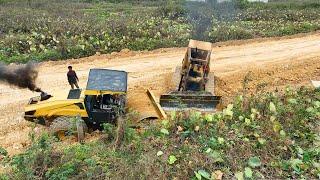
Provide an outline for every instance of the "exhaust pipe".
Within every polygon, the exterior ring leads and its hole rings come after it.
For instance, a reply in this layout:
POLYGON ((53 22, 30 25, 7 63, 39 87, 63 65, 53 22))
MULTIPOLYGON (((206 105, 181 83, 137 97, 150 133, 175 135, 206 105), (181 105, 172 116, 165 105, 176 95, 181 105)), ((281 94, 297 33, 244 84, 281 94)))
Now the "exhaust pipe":
POLYGON ((41 91, 40 97, 40 101, 43 101, 48 99, 52 97, 53 97, 53 96, 43 91, 41 91))

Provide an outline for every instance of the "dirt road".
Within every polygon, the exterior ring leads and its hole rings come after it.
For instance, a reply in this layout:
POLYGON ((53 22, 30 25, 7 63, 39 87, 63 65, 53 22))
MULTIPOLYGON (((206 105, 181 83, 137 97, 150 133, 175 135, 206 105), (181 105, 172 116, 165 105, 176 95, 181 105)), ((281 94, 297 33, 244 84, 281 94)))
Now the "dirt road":
MULTIPOLYGON (((320 80, 320 34, 316 33, 293 38, 272 39, 244 41, 240 43, 228 42, 214 48, 212 69, 217 77, 216 93, 223 96, 226 101, 241 91, 243 79, 249 72, 250 80, 248 84, 250 92, 255 92, 256 88, 262 84, 268 89, 280 88, 288 84, 295 85, 307 85, 310 79, 315 79, 320 80)), ((39 67, 39 72, 38 85, 45 91, 54 95, 60 93, 68 91, 69 87, 66 78, 67 65, 72 65, 77 72, 80 79, 80 83, 81 87, 85 87, 88 73, 90 68, 108 68, 129 71, 129 107, 146 114, 154 114, 153 109, 145 93, 147 88, 151 89, 157 96, 171 89, 172 89, 171 78, 175 67, 180 64, 186 48, 170 48, 168 49, 161 49, 150 52, 137 52, 123 51, 119 53, 113 53, 110 55, 96 55, 91 57, 74 60, 41 63, 39 67)), ((27 90, 14 88, 7 85, 0 84, 0 145, 8 150, 10 154, 15 154, 21 152, 28 143, 28 134, 31 129, 31 125, 22 119, 23 111, 23 107, 30 97, 38 95, 27 90)), ((35 131, 40 131, 45 128, 38 126, 35 131)))

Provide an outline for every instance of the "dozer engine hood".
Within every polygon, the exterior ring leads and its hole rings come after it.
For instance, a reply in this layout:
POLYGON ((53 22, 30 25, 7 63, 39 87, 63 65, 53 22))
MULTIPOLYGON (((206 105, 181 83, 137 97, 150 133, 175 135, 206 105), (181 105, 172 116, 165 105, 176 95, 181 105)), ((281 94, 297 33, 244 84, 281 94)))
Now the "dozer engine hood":
POLYGON ((82 117, 88 117, 83 101, 83 99, 70 99, 66 100, 43 101, 36 104, 30 104, 25 107, 25 119, 30 120, 34 118, 42 117, 46 117, 65 116, 75 116, 79 115, 82 117))

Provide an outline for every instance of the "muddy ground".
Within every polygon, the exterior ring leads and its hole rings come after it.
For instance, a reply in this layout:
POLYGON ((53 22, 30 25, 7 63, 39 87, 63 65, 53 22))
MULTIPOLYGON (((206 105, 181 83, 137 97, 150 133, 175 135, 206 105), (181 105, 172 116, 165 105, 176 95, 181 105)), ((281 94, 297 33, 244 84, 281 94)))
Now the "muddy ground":
MULTIPOLYGON (((216 80, 215 93, 223 97, 224 102, 228 102, 233 97, 242 92, 243 82, 245 76, 249 77, 248 87, 250 93, 254 93, 258 87, 262 87, 266 90, 283 89, 286 85, 299 86, 303 85, 310 86, 310 79, 320 80, 320 32, 284 38, 273 38, 242 41, 233 41, 214 45, 211 67, 211 71, 215 72, 216 80)), ((43 90, 52 94, 66 94, 70 87, 69 87, 66 76, 67 66, 72 65, 76 71, 80 79, 80 86, 84 88, 87 80, 87 76, 90 68, 108 68, 128 71, 129 75, 128 103, 129 107, 147 116, 155 113, 150 101, 145 93, 146 89, 151 89, 157 97, 173 88, 172 79, 173 72, 176 66, 180 65, 186 48, 169 48, 167 49, 161 49, 148 52, 132 52, 128 50, 124 50, 119 53, 114 53, 106 55, 97 55, 85 58, 60 61, 50 61, 39 64, 39 73, 38 84, 43 90)), ((30 97, 39 95, 24 89, 20 89, 3 84, 0 84, 0 146, 6 148, 10 155, 22 152, 29 143, 29 139, 28 135, 32 128, 32 124, 23 120, 24 106, 30 97)), ((36 133, 46 129, 41 126, 35 128, 36 133)))

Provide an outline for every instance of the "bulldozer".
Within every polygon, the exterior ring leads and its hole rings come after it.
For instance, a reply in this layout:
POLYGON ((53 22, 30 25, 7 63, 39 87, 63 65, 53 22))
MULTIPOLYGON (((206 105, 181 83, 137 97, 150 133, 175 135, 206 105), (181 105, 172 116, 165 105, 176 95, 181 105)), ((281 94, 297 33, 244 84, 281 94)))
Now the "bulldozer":
POLYGON ((177 67, 173 76, 173 81, 176 86, 176 90, 160 96, 160 104, 164 111, 173 111, 182 110, 193 109, 201 111, 214 111, 221 100, 221 96, 214 96, 214 76, 213 72, 210 72, 210 64, 211 54, 213 46, 212 43, 194 40, 190 40, 188 47, 182 62, 182 65, 177 67))
POLYGON ((24 118, 29 121, 36 122, 40 124, 49 126, 52 133, 59 133, 68 131, 70 128, 75 127, 78 134, 78 139, 83 139, 86 130, 90 129, 94 130, 98 129, 102 129, 102 125, 105 123, 116 123, 117 119, 125 114, 127 89, 127 72, 107 69, 90 69, 87 84, 85 90, 78 89, 70 90, 67 99, 60 99, 52 100, 51 95, 42 92, 40 97, 32 97, 25 108, 25 113, 24 118), (82 120, 74 122, 75 116, 82 120))

